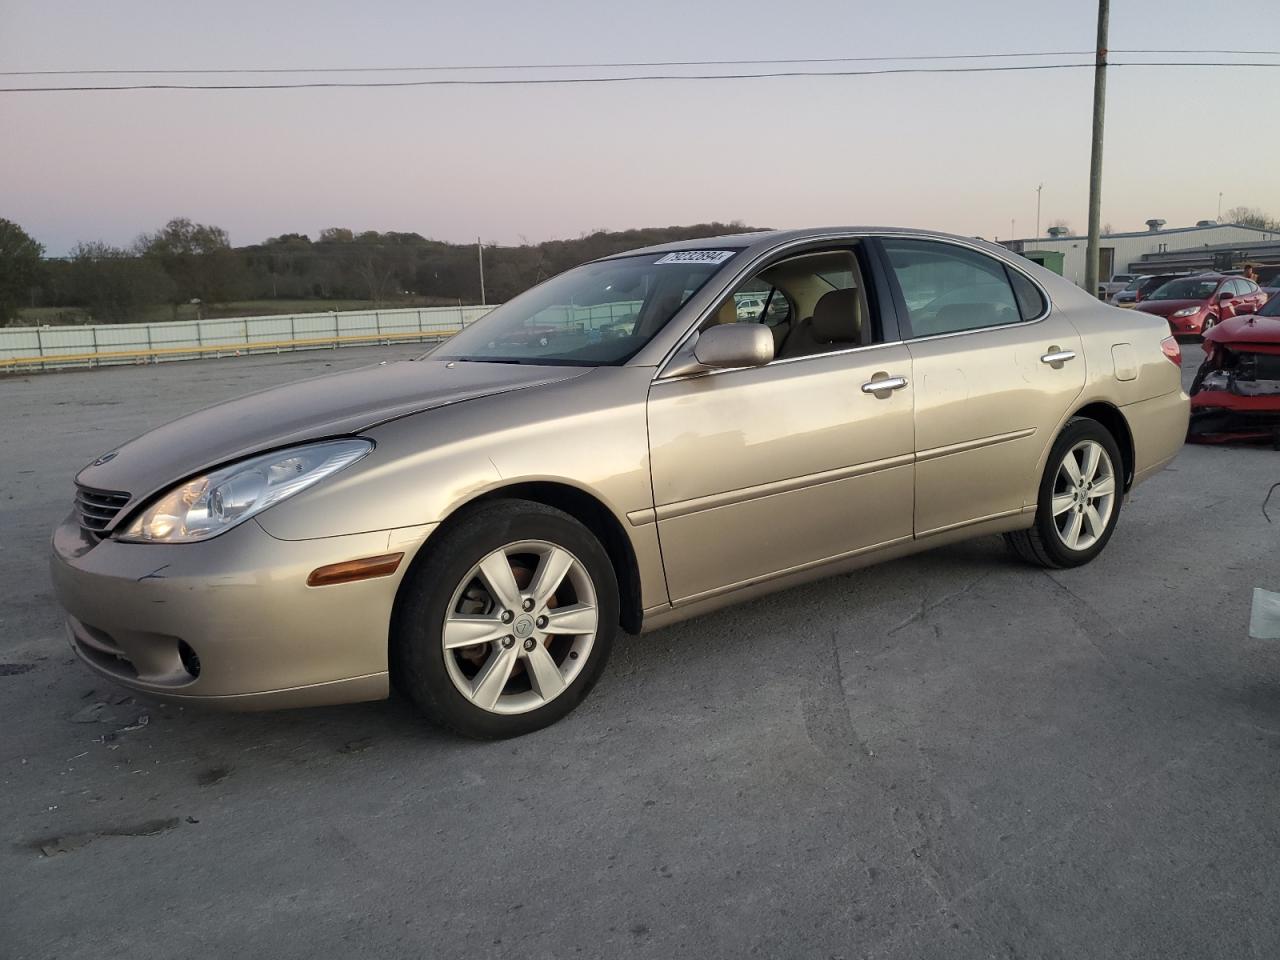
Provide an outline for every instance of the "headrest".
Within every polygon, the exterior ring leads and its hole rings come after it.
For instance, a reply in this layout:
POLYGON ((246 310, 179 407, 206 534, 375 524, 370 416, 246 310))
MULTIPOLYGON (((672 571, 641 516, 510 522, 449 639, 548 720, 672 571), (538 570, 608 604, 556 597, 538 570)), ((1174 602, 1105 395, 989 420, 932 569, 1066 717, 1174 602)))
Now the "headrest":
POLYGON ((855 343, 860 341, 859 316, 859 294, 856 288, 829 291, 816 302, 811 324, 814 339, 821 343, 855 343))

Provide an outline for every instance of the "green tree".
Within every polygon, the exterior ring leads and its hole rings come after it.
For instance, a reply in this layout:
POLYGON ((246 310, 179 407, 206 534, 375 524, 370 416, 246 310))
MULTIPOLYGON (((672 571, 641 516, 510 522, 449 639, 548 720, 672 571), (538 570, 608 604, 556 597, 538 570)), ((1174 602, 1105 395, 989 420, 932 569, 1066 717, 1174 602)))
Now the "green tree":
POLYGON ((122 322, 139 319, 137 315, 141 307, 173 301, 174 283, 155 258, 137 256, 128 251, 96 241, 78 244, 72 251, 66 284, 68 296, 72 303, 87 308, 95 321, 104 322, 122 322))
POLYGON ((158 233, 141 235, 134 247, 138 254, 159 264, 173 282, 173 300, 175 304, 197 299, 206 302, 219 302, 233 299, 245 288, 248 277, 245 260, 231 248, 227 232, 219 227, 195 223, 186 218, 171 219, 158 233))
POLYGON ((18 309, 30 295, 32 288, 37 285, 41 274, 41 259, 45 248, 16 224, 0 217, 0 323, 16 316, 18 309))

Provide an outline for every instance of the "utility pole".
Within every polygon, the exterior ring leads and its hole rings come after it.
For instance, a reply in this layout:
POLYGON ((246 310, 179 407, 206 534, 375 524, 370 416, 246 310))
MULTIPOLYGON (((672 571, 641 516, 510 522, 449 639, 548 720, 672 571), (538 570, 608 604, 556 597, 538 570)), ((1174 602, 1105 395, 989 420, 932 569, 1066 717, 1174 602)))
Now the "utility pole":
POLYGON ((1093 105, 1088 217, 1088 236, 1085 286, 1090 295, 1097 297, 1099 277, 1100 246, 1099 241, 1102 167, 1108 34, 1110 0, 1099 0, 1098 8, 1097 39, 1095 61, 1095 80, 1093 105))
POLYGON ((1217 221, 1220 221, 1222 213, 1222 205, 1223 193, 1221 190, 1218 195, 1217 221))
POLYGON ((479 267, 480 296, 481 306, 486 305, 484 274, 483 249, 481 239, 477 236, 477 243, 479 267))
POLYGON ((1010 240, 1016 239, 1016 219, 1011 218, 1010 240))
POLYGON ((1042 181, 1037 187, 1036 191, 1037 195, 1036 231, 1035 235, 1037 239, 1041 236, 1040 230, 1041 220, 1041 193, 1044 185, 1042 181))

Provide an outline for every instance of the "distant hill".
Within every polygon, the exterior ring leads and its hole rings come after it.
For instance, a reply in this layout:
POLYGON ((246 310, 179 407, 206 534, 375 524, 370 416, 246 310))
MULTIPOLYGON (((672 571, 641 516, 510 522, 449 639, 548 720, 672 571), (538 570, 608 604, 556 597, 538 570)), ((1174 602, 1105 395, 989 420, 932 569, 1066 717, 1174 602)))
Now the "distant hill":
MULTIPOLYGON (((16 311, 19 323, 69 323, 172 319, 401 305, 479 303, 480 273, 476 245, 431 240, 417 233, 324 229, 317 239, 298 233, 284 234, 253 245, 232 248, 223 229, 176 217, 154 234, 144 234, 128 249, 97 242, 80 243, 68 258, 40 260, 34 283, 23 286, 22 299, 29 303, 16 311)), ((487 303, 503 302, 544 279, 589 260, 652 244, 757 230, 739 223, 714 223, 593 232, 577 238, 511 246, 484 246, 484 278, 487 303)))
MULTIPOLYGON (((409 294, 428 298, 477 302, 479 297, 479 265, 476 246, 431 240, 415 233, 365 231, 359 233, 341 228, 330 228, 314 241, 305 235, 288 234, 236 250, 244 259, 251 285, 240 294, 248 298, 288 297, 353 298, 383 301, 409 294)), ((486 298, 491 302, 502 302, 544 279, 589 260, 652 244, 763 229, 736 223, 715 222, 682 226, 652 227, 615 231, 599 230, 577 238, 514 246, 486 245, 484 251, 486 298)))

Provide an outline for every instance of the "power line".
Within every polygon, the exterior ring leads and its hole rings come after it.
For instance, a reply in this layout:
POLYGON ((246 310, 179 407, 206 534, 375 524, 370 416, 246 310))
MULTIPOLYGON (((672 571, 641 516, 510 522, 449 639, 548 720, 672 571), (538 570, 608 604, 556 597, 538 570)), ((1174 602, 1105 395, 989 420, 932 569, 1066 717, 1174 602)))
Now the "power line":
MULTIPOLYGON (((147 75, 218 75, 330 73, 334 74, 533 70, 550 69, 629 69, 653 67, 757 66, 912 61, 940 61, 1077 56, 1094 55, 1094 50, 1066 50, 1061 51, 1009 52, 957 54, 761 59, 626 61, 618 62, 438 65, 330 67, 196 68, 149 68, 135 69, 113 68, 92 68, 0 71, 0 76, 147 75)), ((1112 49, 1111 54, 1195 54, 1199 55, 1280 56, 1280 51, 1253 51, 1198 49, 1112 49)))
MULTIPOLYGON (((909 67, 839 71, 784 71, 752 73, 694 74, 656 74, 600 77, 578 77, 471 79, 460 78, 421 80, 354 82, 350 81, 314 81, 275 83, 204 84, 183 83, 157 83, 98 85, 2 87, 0 93, 67 92, 158 90, 200 90, 223 91, 309 89, 408 88, 419 87, 574 85, 662 81, 742 80, 811 77, 843 77, 912 74, 1013 72, 1092 68, 1094 63, 1068 63, 1064 64, 1027 64, 1003 66, 909 67)), ((1280 67, 1280 62, 1171 61, 1167 62, 1110 62, 1109 66, 1178 68, 1191 67, 1280 67)))

